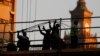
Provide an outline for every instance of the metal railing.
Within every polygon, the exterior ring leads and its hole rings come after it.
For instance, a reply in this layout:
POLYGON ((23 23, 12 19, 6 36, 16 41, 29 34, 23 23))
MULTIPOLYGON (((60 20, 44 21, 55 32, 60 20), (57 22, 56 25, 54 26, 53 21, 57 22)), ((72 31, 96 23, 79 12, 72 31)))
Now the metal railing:
MULTIPOLYGON (((12 22, 4 23, 0 23, 1 24, 21 24, 26 23, 24 24, 29 23, 34 23, 44 21, 42 22, 49 21, 59 20, 64 21, 62 20, 66 21, 64 20, 70 20, 71 18, 62 18, 58 19, 53 19, 41 20, 30 21, 22 22, 12 22)), ((100 42, 93 42, 89 43, 78 43, 78 45, 87 45, 92 44, 99 45, 100 43, 100 42)), ((81 29, 92 28, 100 28, 100 26, 95 26, 97 27, 91 27, 79 28, 77 29, 81 29)), ((33 48, 34 47, 42 47, 42 43, 41 45, 31 45, 29 46, 33 48)), ((97 16, 93 17, 85 17, 85 19, 92 18, 100 18, 100 16, 97 16)), ((63 29, 59 29, 62 30, 70 30, 70 28, 61 28, 63 29)), ((34 30, 30 31, 25 31, 27 32, 31 32, 38 31, 40 30, 34 30)), ((35 41, 43 41, 41 40, 30 40, 30 42, 35 41)), ((18 33, 17 32, 17 31, 21 31, 22 30, 18 30, 16 31, 11 33, 18 33)), ((9 33, 11 32, 0 32, 1 33, 9 33)), ((29 28, 25 28, 24 30, 26 30, 31 27, 27 27, 29 28)), ((70 46, 70 43, 68 43, 66 44, 70 46)), ((78 18, 73 18, 74 19, 80 19, 78 18)), ((6 48, 6 46, 3 47, 6 48)), ((37 24, 36 26, 38 26, 37 24)), ((96 36, 95 38, 97 38, 96 36)), ((32 27, 33 27, 33 26, 32 25, 32 27)))

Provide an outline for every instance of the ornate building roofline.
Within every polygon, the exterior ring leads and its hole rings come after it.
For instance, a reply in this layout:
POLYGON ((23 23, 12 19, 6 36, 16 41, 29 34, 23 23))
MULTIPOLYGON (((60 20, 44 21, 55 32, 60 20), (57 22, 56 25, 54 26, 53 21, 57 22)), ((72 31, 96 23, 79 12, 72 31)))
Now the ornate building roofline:
POLYGON ((85 11, 86 11, 92 14, 94 13, 90 12, 86 6, 86 4, 85 0, 78 0, 77 5, 75 9, 69 12, 73 12, 82 11, 80 12, 85 11))

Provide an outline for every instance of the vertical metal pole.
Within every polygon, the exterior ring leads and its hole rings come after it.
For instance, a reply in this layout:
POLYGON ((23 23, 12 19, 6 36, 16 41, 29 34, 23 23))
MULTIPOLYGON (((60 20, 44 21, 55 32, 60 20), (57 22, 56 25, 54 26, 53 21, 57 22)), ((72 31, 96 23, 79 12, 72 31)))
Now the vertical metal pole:
MULTIPOLYGON (((27 9, 26 14, 26 21, 28 21, 29 17, 29 7, 28 9, 29 4, 29 0, 27 0, 27 4, 26 8, 27 6, 26 11, 27 9)), ((26 22, 26 29, 28 25, 26 22)))
MULTIPOLYGON (((35 0, 35 21, 37 17, 37 0, 35 0)), ((35 41, 35 30, 34 32, 34 39, 35 41)), ((36 24, 35 22, 34 24, 36 24)), ((34 43, 35 43, 36 42, 34 42, 34 43)))
POLYGON ((13 39, 13 34, 14 34, 11 30, 9 33, 10 36, 9 40, 12 44, 14 42, 13 39))
MULTIPOLYGON (((24 1, 23 0, 21 1, 22 3, 21 8, 22 6, 21 12, 22 10, 21 15, 21 21, 23 21, 23 11, 24 5, 24 1)), ((21 28, 23 29, 23 24, 21 24, 21 28)))
POLYGON ((37 0, 35 0, 35 21, 37 17, 37 0))
POLYGON ((61 37, 61 22, 62 18, 60 18, 60 39, 61 37))
MULTIPOLYGON (((58 50, 58 56, 62 55, 61 54, 61 43, 58 44, 60 44, 60 48, 58 50)), ((60 39, 61 37, 61 17, 60 19, 60 39)))
POLYGON ((3 35, 2 46, 2 50, 3 52, 4 42, 5 32, 6 24, 4 24, 4 28, 3 35))
MULTIPOLYGON (((31 21, 31 2, 33 1, 30 0, 30 5, 29 9, 30 7, 29 14, 29 21, 31 21)), ((29 37, 30 39, 30 34, 31 34, 29 31, 29 37)), ((29 22, 29 28, 31 26, 29 22)))
MULTIPOLYGON (((15 26, 13 22, 14 22, 14 14, 10 13, 10 17, 11 21, 10 24, 11 22, 11 31, 12 31, 16 30, 14 28, 15 26)), ((11 0, 11 5, 12 3, 11 7, 12 5, 11 10, 11 11, 15 12, 15 7, 14 9, 15 4, 15 0, 11 0)), ((13 39, 15 35, 14 33, 13 33, 12 32, 10 38, 12 36, 13 39)))

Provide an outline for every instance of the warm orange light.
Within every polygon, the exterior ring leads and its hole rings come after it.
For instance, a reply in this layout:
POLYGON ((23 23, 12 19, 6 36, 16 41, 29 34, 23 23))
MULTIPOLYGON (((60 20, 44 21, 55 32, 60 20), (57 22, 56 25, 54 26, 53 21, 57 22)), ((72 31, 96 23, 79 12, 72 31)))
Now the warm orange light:
MULTIPOLYGON (((15 12, 16 14, 15 10, 16 8, 15 7, 15 2, 16 4, 15 0, 0 0, 0 23, 4 23, 15 22, 16 21, 15 18, 15 12)), ((3 24, 5 25, 1 24, 0 25, 0 32, 4 32, 4 31, 7 32, 12 31, 10 30, 15 31, 15 24, 3 24), (4 26, 5 26, 5 27, 4 28, 4 26)), ((0 33, 0 38, 2 38, 8 41, 9 41, 10 35, 9 33, 2 34, 0 33), (4 34, 4 38, 3 36, 4 34)), ((13 36, 14 36, 14 35, 13 34, 13 36)))
POLYGON ((85 24, 86 30, 85 28, 86 32, 89 32, 89 28, 86 28, 90 26, 88 25, 90 24, 86 23, 85 24))

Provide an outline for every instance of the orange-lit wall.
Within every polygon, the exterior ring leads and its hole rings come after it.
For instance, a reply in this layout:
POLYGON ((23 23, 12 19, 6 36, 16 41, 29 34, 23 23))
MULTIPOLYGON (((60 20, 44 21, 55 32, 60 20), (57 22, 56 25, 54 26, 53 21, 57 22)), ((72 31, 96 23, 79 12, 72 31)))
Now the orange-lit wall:
MULTIPOLYGON (((80 27, 84 28, 79 30, 81 31, 78 32, 78 37, 81 38, 79 37, 83 38, 77 42, 89 43, 93 42, 97 42, 97 40, 96 36, 91 37, 91 28, 87 28, 90 27, 91 27, 91 17, 93 13, 89 11, 86 5, 85 1, 82 1, 78 0, 78 2, 76 8, 72 11, 70 11, 71 15, 71 23, 72 27, 74 24, 73 24, 76 20, 78 22, 78 26, 76 26, 80 28, 80 27), (78 19, 73 19, 76 18, 78 19), (89 18, 86 18, 87 17, 89 18), (94 37, 94 38, 93 39, 93 37, 94 37)), ((94 47, 95 46, 96 49, 96 43, 95 45, 90 44, 88 45, 84 45, 85 48, 88 48, 93 46, 94 47)))
MULTIPOLYGON (((85 35, 85 37, 90 37, 91 32, 91 28, 86 28, 87 27, 91 27, 91 18, 84 18, 83 23, 83 27, 85 27, 85 30, 84 28, 83 31, 85 35)), ((86 11, 84 11, 84 16, 82 17, 91 17, 92 15, 93 14, 86 11)))
MULTIPOLYGON (((91 38, 91 28, 87 28, 83 29, 85 36, 85 43, 90 43, 97 42, 96 36, 92 36, 91 38)), ((84 18, 83 23, 83 27, 91 27, 91 18, 84 18)), ((93 14, 87 11, 84 11, 84 17, 91 17, 92 15, 93 14)), ((93 48, 97 47, 96 44, 89 44, 84 46, 86 47, 84 48, 93 48)))
MULTIPOLYGON (((2 0, 0 3, 0 23, 10 23, 11 21, 11 19, 14 19, 15 20, 15 14, 12 15, 14 15, 14 18, 12 18, 11 17, 11 13, 9 12, 12 12, 12 4, 14 3, 10 2, 13 0, 2 0)), ((7 24, 3 25, 5 24, 0 24, 0 32, 5 32, 3 31, 7 32, 12 31, 11 28, 12 27, 11 24, 7 24), (5 31, 4 29, 5 27, 5 31)), ((0 39, 2 39, 2 38, 8 41, 10 37, 9 33, 0 33, 0 39)), ((13 12, 15 13, 15 5, 14 7, 14 11, 13 12)), ((15 27, 14 25, 13 29, 14 27, 15 27)), ((13 20, 13 22, 14 22, 14 21, 13 20)), ((13 30, 13 31, 14 31, 15 30, 13 30)))

